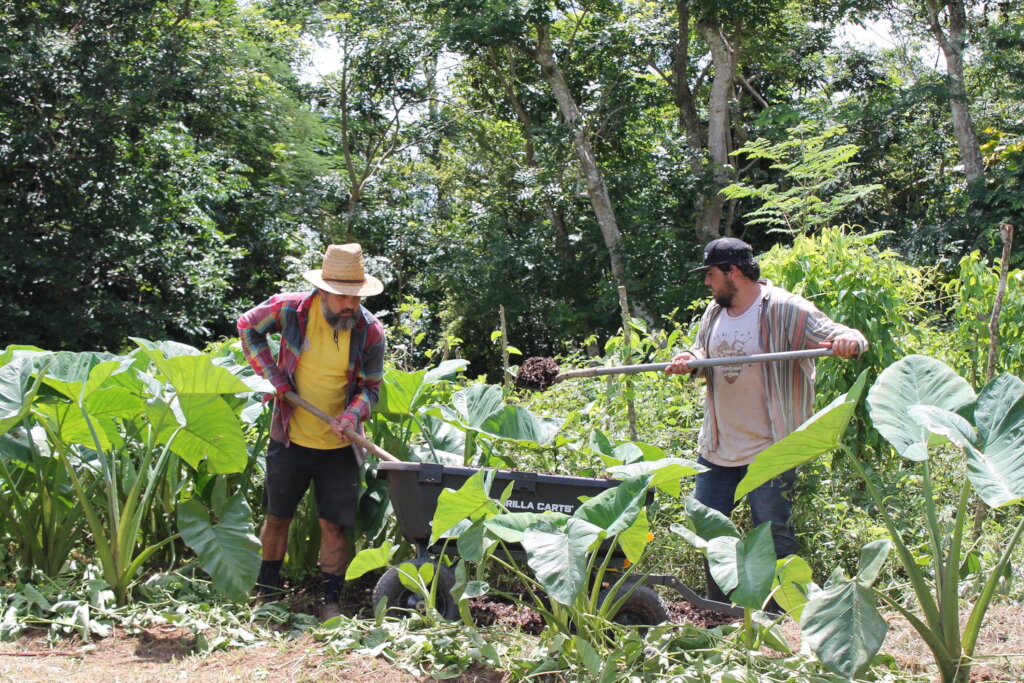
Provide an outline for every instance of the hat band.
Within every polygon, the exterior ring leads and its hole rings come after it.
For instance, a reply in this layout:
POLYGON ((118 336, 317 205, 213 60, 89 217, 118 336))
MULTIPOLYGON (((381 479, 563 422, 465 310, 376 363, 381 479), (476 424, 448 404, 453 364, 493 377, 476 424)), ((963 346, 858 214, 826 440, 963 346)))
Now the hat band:
POLYGON ((330 278, 322 278, 326 282, 345 284, 363 284, 366 282, 365 278, 360 280, 346 280, 330 278))

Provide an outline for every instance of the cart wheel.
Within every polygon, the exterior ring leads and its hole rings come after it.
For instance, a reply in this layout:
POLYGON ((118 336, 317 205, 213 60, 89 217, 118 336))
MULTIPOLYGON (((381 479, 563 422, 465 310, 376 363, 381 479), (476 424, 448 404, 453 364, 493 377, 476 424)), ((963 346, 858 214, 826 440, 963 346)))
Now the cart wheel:
MULTIPOLYGON (((615 623, 627 626, 649 626, 656 625, 669 620, 670 615, 666 606, 659 595, 653 590, 646 586, 638 586, 629 596, 611 620, 615 623)), ((604 588, 600 594, 599 600, 601 605, 609 596, 611 588, 604 588)), ((624 593, 627 588, 620 588, 624 593)))
MULTIPOLYGON (((382 575, 375 587, 372 600, 374 607, 384 600, 387 605, 386 616, 403 618, 408 615, 408 611, 416 611, 422 613, 426 612, 426 601, 423 595, 408 589, 400 580, 398 570, 394 567, 382 575)), ((456 620, 459 615, 457 602, 450 593, 455 581, 454 573, 450 567, 436 563, 432 558, 416 558, 409 561, 417 568, 426 563, 433 564, 438 573, 435 597, 435 608, 446 620, 456 620)))

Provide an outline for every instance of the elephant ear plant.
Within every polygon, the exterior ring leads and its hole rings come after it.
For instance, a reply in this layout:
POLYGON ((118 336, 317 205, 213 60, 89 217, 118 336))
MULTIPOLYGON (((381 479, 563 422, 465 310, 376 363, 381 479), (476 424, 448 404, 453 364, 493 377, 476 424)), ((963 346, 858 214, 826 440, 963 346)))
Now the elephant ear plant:
MULTIPOLYGON (((890 537, 891 545, 911 586, 919 611, 913 611, 887 590, 871 587, 889 551, 889 542, 876 542, 865 548, 857 578, 847 579, 836 573, 822 591, 807 583, 805 590, 809 599, 800 616, 803 634, 823 664, 839 675, 856 676, 865 670, 881 644, 887 625, 877 614, 876 597, 906 618, 931 651, 943 682, 967 682, 981 624, 1024 528, 1022 516, 993 566, 976 570, 974 592, 963 589, 961 576, 972 548, 965 546, 965 531, 969 524, 972 494, 994 509, 1019 505, 1024 498, 1024 382, 1009 374, 999 375, 976 395, 968 382, 939 360, 913 354, 898 361, 881 373, 868 394, 869 413, 875 428, 901 456, 921 469, 923 525, 928 553, 920 558, 913 553, 914 543, 901 530, 873 478, 854 452, 844 447, 851 464, 863 480, 890 537), (940 510, 933 478, 933 457, 947 457, 957 451, 964 457, 966 476, 946 510, 940 510), (976 595, 963 626, 960 617, 961 595, 976 595)), ((770 470, 779 463, 770 460, 763 464, 770 470)))
MULTIPOLYGON (((202 567, 213 577, 214 585, 232 598, 243 599, 254 582, 259 560, 259 543, 253 534, 251 514, 242 492, 232 494, 214 476, 242 472, 249 460, 238 414, 253 387, 190 346, 135 340, 140 348, 126 356, 95 353, 64 353, 26 356, 15 353, 1 372, 6 404, 0 424, 6 440, 0 442, 0 520, 6 525, 40 501, 58 502, 74 514, 77 524, 58 528, 71 536, 60 540, 66 551, 85 540, 75 534, 83 525, 91 534, 97 564, 120 604, 128 599, 129 589, 150 557, 180 537, 195 551, 202 567), (178 457, 201 475, 194 489, 180 484, 178 457), (164 518, 177 512, 177 532, 164 527, 164 518), (213 515, 199 496, 208 487, 213 515), (31 471, 50 474, 52 480, 26 475, 31 471), (26 372, 36 378, 28 384, 26 372)), ((46 568, 53 573, 60 568, 51 561, 46 568)))

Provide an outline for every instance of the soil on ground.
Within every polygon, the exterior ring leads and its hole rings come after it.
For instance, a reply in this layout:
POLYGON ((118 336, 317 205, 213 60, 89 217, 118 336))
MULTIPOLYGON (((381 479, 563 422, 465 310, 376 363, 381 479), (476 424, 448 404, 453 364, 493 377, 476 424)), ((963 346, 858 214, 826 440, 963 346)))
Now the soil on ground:
MULTIPOLYGON (((83 643, 73 638, 51 646, 44 631, 34 631, 12 643, 0 643, 0 681, 77 683, 161 681, 371 681, 385 683, 432 681, 430 676, 416 676, 384 660, 355 654, 343 655, 329 654, 308 635, 282 643, 207 654, 196 654, 193 634, 173 625, 150 627, 135 635, 120 630, 83 648, 83 643)), ((993 605, 989 612, 979 640, 979 660, 973 669, 972 681, 1024 681, 1024 608, 1020 605, 993 605)), ((890 630, 882 651, 892 656, 909 678, 926 682, 933 677, 930 654, 906 622, 890 614, 890 630)), ((473 599, 470 611, 481 626, 497 626, 503 629, 537 635, 544 625, 535 611, 503 600, 473 599)), ((370 605, 374 580, 370 577, 347 585, 340 599, 343 614, 372 617, 370 605)), ((708 628, 733 621, 721 615, 696 608, 683 600, 666 602, 674 622, 708 628)), ((293 611, 315 614, 319 607, 319 589, 314 579, 293 587, 285 596, 293 611)), ((452 680, 479 683, 498 683, 507 679, 504 672, 477 667, 452 680)), ((781 626, 794 651, 800 647, 799 626, 787 618, 781 626)))
POLYGON ((543 390, 549 387, 554 383, 554 379, 559 373, 559 368, 556 362, 550 357, 532 357, 527 359, 521 364, 515 380, 515 385, 520 388, 539 390, 543 390))

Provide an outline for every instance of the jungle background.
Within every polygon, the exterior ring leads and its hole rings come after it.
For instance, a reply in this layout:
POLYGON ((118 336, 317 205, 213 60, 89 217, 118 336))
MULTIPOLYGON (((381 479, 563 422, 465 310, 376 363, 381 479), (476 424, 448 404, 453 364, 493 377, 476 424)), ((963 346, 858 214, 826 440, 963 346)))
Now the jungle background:
MULTIPOLYGON (((977 392, 999 373, 1024 374, 1024 272, 1011 242, 1024 214, 1024 11, 1019 2, 786 0, 644 2, 637 0, 84 1, 0 1, 0 349, 0 574, 0 636, 14 639, 41 628, 48 647, 69 634, 85 642, 111 631, 174 641, 173 656, 283 640, 311 631, 340 651, 378 654, 424 676, 486 669, 495 680, 530 676, 543 664, 519 640, 496 651, 463 647, 471 635, 436 624, 380 634, 367 607, 339 631, 317 632, 304 604, 238 607, 247 578, 237 571, 228 590, 208 584, 196 558, 256 529, 267 416, 234 336, 237 315, 276 292, 307 288, 300 273, 319 266, 325 244, 359 241, 385 292, 364 302, 388 329, 388 400, 368 427, 373 438, 404 459, 424 459, 443 442, 470 461, 469 439, 481 444, 474 463, 599 477, 616 448, 691 459, 701 415, 700 385, 650 374, 623 381, 579 380, 534 394, 509 387, 516 365, 529 356, 554 356, 563 367, 667 360, 689 343, 708 294, 699 275, 689 275, 708 240, 733 235, 752 243, 767 277, 867 335, 873 346, 856 362, 819 361, 818 408, 913 353, 941 360, 977 392), (477 430, 458 407, 492 388, 505 410, 526 410, 545 426, 527 439, 477 430), (164 419, 173 413, 184 433, 206 438, 172 447, 164 419), (193 534, 228 521, 232 528, 200 550, 193 534), (180 380, 217 383, 213 367, 235 377, 192 394, 180 380), (211 448, 198 419, 236 441, 211 448), (88 506, 110 514, 83 521, 88 506)), ((921 567, 939 554, 919 522, 921 490, 942 504, 936 524, 952 524, 965 462, 952 457, 922 476, 889 448, 860 404, 841 453, 802 467, 795 515, 803 556, 820 584, 838 567, 854 573, 861 548, 888 536, 877 515, 887 506, 921 567), (852 451, 875 479, 888 504, 878 507, 856 479, 852 451)), ((1017 505, 988 512, 980 506, 960 573, 966 586, 995 564, 1021 516, 1017 505)), ((718 680, 745 661, 745 676, 787 678, 772 662, 752 665, 747 652, 717 645, 650 673, 718 680)), ((1022 560, 1019 548, 1001 572, 987 643, 1017 642, 1022 560)), ((922 680, 935 672, 907 627, 903 653, 856 673, 877 680, 922 680)), ((285 573, 296 587, 316 571, 316 517, 304 508, 290 547, 285 573)), ((397 534, 381 489, 367 484, 360 548, 397 534)), ((676 537, 659 545, 658 567, 700 585, 700 554, 676 537)), ((684 512, 683 499, 659 495, 649 515, 662 540, 684 512)), ((594 679, 580 650, 546 638, 539 647, 567 652, 556 675, 594 679)), ((877 579, 888 592, 909 595, 904 567, 892 562, 877 579)), ((238 546, 219 560, 249 566, 259 549, 238 546)), ((798 677, 828 676, 811 659, 794 657, 798 677)), ((982 674, 1019 680, 1019 658, 982 674)), ((295 675, 336 675, 299 666, 295 675)), ((628 656, 609 660, 629 674, 628 656)))

